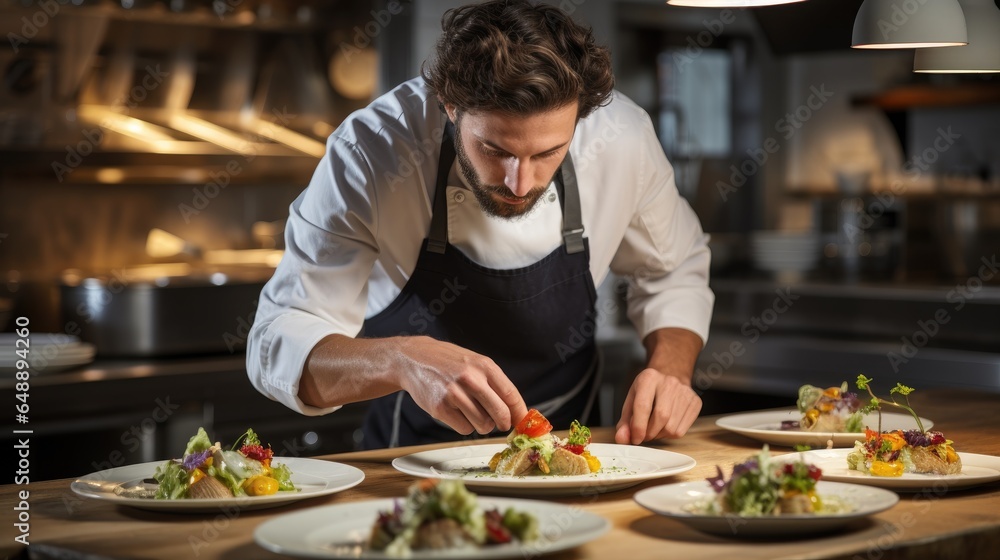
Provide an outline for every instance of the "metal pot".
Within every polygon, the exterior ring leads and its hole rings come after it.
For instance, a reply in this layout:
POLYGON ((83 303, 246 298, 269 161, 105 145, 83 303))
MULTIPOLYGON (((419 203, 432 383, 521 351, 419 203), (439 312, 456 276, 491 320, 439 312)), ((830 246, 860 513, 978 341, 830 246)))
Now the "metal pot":
POLYGON ((83 277, 75 271, 65 273, 60 287, 62 319, 68 324, 75 323, 80 329, 80 338, 96 345, 99 357, 149 357, 217 353, 237 353, 245 349, 247 335, 254 318, 261 289, 273 273, 273 267, 252 267, 216 268, 184 271, 183 264, 171 274, 156 275, 130 273, 126 270, 108 274, 83 277))

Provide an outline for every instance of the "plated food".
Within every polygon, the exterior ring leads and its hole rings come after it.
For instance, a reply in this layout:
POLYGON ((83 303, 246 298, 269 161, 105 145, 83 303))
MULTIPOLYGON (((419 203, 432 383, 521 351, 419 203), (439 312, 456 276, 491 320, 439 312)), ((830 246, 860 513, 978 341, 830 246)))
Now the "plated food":
MULTIPOLYGON (((352 558, 381 559, 392 558, 387 550, 376 550, 370 546, 373 529, 381 516, 402 506, 402 498, 381 498, 368 500, 344 502, 295 510, 263 521, 254 531, 254 541, 263 548, 281 555, 314 558, 352 558)), ((534 558, 570 549, 599 538, 610 530, 611 524, 607 519, 574 505, 546 501, 482 496, 475 496, 479 511, 486 512, 494 510, 503 513, 510 509, 537 520, 537 537, 527 542, 514 538, 508 543, 449 549, 413 548, 409 556, 410 560, 440 560, 444 558, 509 559, 534 558)))
POLYGON ((568 476, 537 473, 529 476, 503 475, 490 471, 488 464, 495 455, 508 447, 503 444, 460 445, 417 452, 394 459, 391 466, 404 473, 422 478, 461 479, 469 487, 479 491, 536 497, 541 495, 588 496, 598 493, 619 490, 653 479, 682 473, 696 466, 696 461, 687 455, 650 447, 599 443, 591 443, 587 447, 595 457, 601 457, 600 471, 568 476))
MULTIPOLYGON (((885 488, 900 492, 936 492, 946 489, 956 489, 976 487, 1000 480, 1000 457, 964 452, 957 452, 962 462, 962 471, 957 474, 930 474, 904 473, 899 476, 874 476, 869 473, 850 468, 847 457, 855 450, 842 448, 840 449, 817 449, 802 453, 805 459, 823 470, 823 480, 849 483, 874 487, 885 488)), ((790 455, 775 457, 776 462, 786 460, 790 455)))
POLYGON ((730 537, 769 537, 822 532, 840 528, 854 519, 882 511, 896 504, 899 498, 894 492, 821 480, 823 471, 796 453, 773 459, 766 445, 759 453, 734 466, 729 479, 718 466, 717 475, 702 482, 677 483, 650 488, 637 493, 633 499, 642 506, 656 513, 677 520, 703 532, 730 537))
POLYGON ((529 543, 538 538, 538 519, 530 513, 510 507, 501 512, 499 508, 484 509, 480 506, 476 495, 468 490, 461 481, 425 479, 410 486, 406 499, 395 503, 392 509, 380 512, 372 528, 368 543, 370 550, 383 551, 390 557, 410 557, 414 550, 442 551, 459 550, 474 551, 479 548, 507 544, 512 542, 529 543))
POLYGON ((739 516, 732 513, 716 514, 695 510, 694 505, 717 499, 717 494, 707 481, 683 482, 652 487, 636 493, 634 499, 641 506, 660 515, 684 524, 698 531, 730 538, 775 538, 786 539, 793 535, 806 535, 843 529, 855 520, 889 509, 899 501, 899 496, 894 492, 878 488, 820 480, 816 485, 816 492, 826 501, 838 501, 852 505, 851 511, 834 512, 824 511, 802 514, 785 513, 778 515, 739 516))
POLYGON ((795 409, 750 412, 725 416, 716 421, 717 426, 771 445, 825 447, 853 447, 863 436, 865 426, 880 421, 886 430, 909 430, 934 426, 930 420, 913 415, 887 413, 873 414, 874 407, 867 406, 857 393, 848 390, 848 386, 845 381, 838 387, 822 388, 808 384, 800 386, 795 409))
POLYGON ((906 473, 946 475, 955 475, 962 472, 962 461, 951 442, 940 431, 926 431, 916 413, 909 404, 908 397, 914 390, 899 383, 890 390, 890 399, 877 398, 872 391, 869 378, 859 374, 857 383, 859 388, 868 391, 872 396, 870 407, 881 413, 881 405, 890 405, 904 409, 912 415, 917 424, 918 429, 906 430, 881 431, 881 421, 877 430, 865 429, 865 439, 857 442, 852 452, 846 456, 849 469, 880 477, 898 477, 906 473), (900 395, 904 402, 897 402, 895 395, 900 395))
POLYGON ((203 427, 189 441, 182 458, 169 460, 156 469, 154 477, 158 485, 155 495, 155 499, 219 499, 246 496, 267 496, 282 492, 296 492, 297 488, 291 481, 291 472, 287 465, 272 463, 273 452, 269 446, 265 448, 254 431, 250 429, 237 439, 230 449, 224 449, 219 442, 212 443, 203 427))
MULTIPOLYGON (((728 415, 716 420, 716 426, 770 445, 792 447, 798 445, 807 445, 815 448, 832 446, 850 448, 854 446, 856 441, 863 438, 863 433, 845 432, 828 432, 806 431, 795 429, 782 429, 782 422, 797 422, 802 415, 797 408, 757 411, 728 415)), ((909 414, 882 413, 882 429, 898 429, 905 430, 917 428, 917 424, 909 414)), ((874 414, 866 414, 863 418, 863 425, 873 425, 877 420, 874 414)), ((926 427, 932 426, 933 422, 925 418, 920 418, 921 423, 926 427)))
POLYGON ((212 498, 154 499, 158 486, 153 477, 157 469, 163 466, 163 461, 142 463, 101 470, 76 479, 70 485, 71 490, 82 497, 104 501, 116 506, 125 506, 154 511, 168 511, 174 513, 200 513, 230 511, 234 508, 245 511, 269 508, 336 493, 356 486, 365 479, 364 472, 352 466, 327 460, 274 456, 271 462, 285 465, 291 472, 291 482, 298 491, 292 492, 280 491, 270 495, 212 498))
POLYGON ((863 404, 856 394, 847 390, 848 386, 846 381, 839 387, 831 387, 824 389, 807 384, 800 387, 797 408, 802 415, 800 420, 783 421, 781 426, 783 430, 799 429, 804 431, 838 433, 860 433, 863 427, 863 404))
POLYGON ((507 436, 507 447, 496 453, 490 460, 488 466, 490 471, 500 475, 523 476, 538 474, 561 476, 582 475, 597 472, 601 469, 601 461, 587 449, 591 442, 591 431, 576 420, 571 423, 568 438, 556 438, 552 433, 552 424, 537 410, 532 408, 507 436))
POLYGON ((792 462, 779 463, 772 460, 768 447, 764 447, 758 454, 734 466, 730 478, 726 479, 721 468, 717 466, 717 476, 707 479, 716 493, 716 498, 705 503, 692 505, 692 511, 718 515, 728 513, 744 516, 795 514, 836 513, 849 512, 853 508, 836 500, 823 501, 817 493, 816 486, 822 475, 822 470, 800 459, 792 462))

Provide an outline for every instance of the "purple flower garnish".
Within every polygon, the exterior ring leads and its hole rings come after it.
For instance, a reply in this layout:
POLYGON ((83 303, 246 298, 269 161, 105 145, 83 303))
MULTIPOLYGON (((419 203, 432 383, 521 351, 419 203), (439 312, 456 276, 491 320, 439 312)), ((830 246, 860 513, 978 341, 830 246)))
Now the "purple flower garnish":
POLYGON ((942 444, 946 441, 942 433, 935 431, 929 431, 925 433, 917 429, 909 430, 903 432, 903 436, 907 443, 912 447, 925 447, 942 444))
POLYGON ((717 471, 717 475, 706 479, 716 493, 721 493, 725 488, 727 484, 725 480, 724 475, 720 467, 716 464, 717 471))
POLYGON ((757 459, 752 459, 743 463, 735 465, 733 469, 733 478, 743 474, 750 471, 757 470, 759 466, 757 459))
POLYGON ((846 392, 841 395, 840 407, 853 412, 861 408, 861 403, 856 393, 850 392, 846 392))
POLYGON ((211 454, 210 450, 205 450, 200 452, 191 453, 185 456, 182 462, 182 467, 188 471, 192 471, 204 464, 207 459, 211 454))

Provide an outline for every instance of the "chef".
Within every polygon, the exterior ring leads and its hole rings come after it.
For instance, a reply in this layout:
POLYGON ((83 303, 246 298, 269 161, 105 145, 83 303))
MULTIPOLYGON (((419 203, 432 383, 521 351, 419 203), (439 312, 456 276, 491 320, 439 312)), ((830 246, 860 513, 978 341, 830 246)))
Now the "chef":
POLYGON ((260 392, 306 415, 325 415, 348 403, 372 400, 363 429, 365 448, 420 444, 509 430, 535 407, 559 430, 575 419, 590 423, 601 372, 594 337, 595 324, 613 319, 595 309, 596 289, 610 271, 629 279, 627 311, 647 350, 647 365, 633 380, 615 433, 616 442, 637 444, 650 439, 682 436, 698 415, 702 402, 690 386, 694 362, 705 341, 714 299, 707 285, 710 257, 706 237, 689 205, 678 194, 671 171, 646 112, 614 90, 609 52, 595 43, 592 33, 556 7, 519 0, 495 0, 447 11, 436 52, 418 78, 405 82, 347 118, 327 141, 327 150, 306 190, 290 205, 284 258, 263 290, 248 343, 247 368, 252 383, 260 392))

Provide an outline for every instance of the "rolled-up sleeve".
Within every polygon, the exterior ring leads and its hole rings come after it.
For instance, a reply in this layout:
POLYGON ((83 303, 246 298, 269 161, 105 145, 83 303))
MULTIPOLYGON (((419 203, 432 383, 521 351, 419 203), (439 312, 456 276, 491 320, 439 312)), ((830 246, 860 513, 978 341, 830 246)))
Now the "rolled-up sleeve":
POLYGON ((641 338, 660 328, 674 327, 687 329, 699 335, 703 342, 707 342, 714 300, 714 295, 708 285, 710 262, 708 239, 690 205, 679 195, 674 180, 673 170, 663 153, 650 123, 643 132, 643 154, 637 179, 640 185, 636 209, 619 248, 611 262, 611 270, 628 280, 628 315, 641 338))
POLYGON ((299 381, 308 355, 320 340, 332 333, 355 337, 362 327, 366 311, 368 279, 378 254, 375 192, 370 167, 354 145, 334 136, 328 142, 328 148, 308 187, 291 205, 285 231, 285 253, 273 276, 262 290, 254 322, 248 337, 247 372, 254 387, 266 396, 306 415, 322 415, 333 411, 340 407, 318 408, 304 404, 298 397, 299 381))

